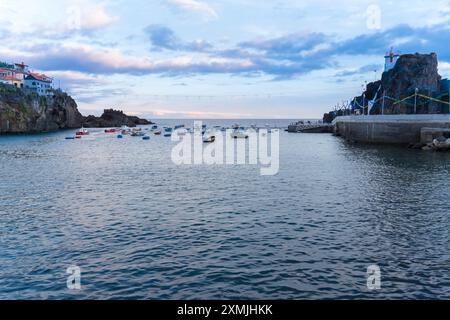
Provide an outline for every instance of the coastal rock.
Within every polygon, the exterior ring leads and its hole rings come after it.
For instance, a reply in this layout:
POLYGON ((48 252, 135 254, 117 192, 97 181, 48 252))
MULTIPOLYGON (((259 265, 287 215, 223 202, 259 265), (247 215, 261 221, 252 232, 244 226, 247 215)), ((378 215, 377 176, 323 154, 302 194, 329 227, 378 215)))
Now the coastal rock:
POLYGON ((68 95, 58 90, 55 91, 54 96, 46 97, 41 97, 34 93, 27 92, 9 85, 0 84, 0 134, 7 133, 35 133, 63 129, 76 128, 80 127, 84 119, 78 110, 76 102, 68 95))
MULTIPOLYGON (((400 100, 415 93, 416 88, 419 89, 419 92, 429 96, 440 90, 440 85, 441 77, 438 73, 438 59, 435 53, 429 54, 409 54, 400 56, 394 68, 387 72, 383 73, 381 82, 382 86, 381 90, 385 90, 387 96, 400 100)), ((413 106, 405 104, 395 104, 389 100, 385 102, 385 113, 405 113, 412 112, 413 106)), ((439 111, 434 109, 434 105, 431 104, 427 105, 418 105, 418 113, 433 113, 439 111)), ((373 115, 381 113, 381 103, 378 103, 372 110, 373 115)), ((383 91, 380 91, 381 96, 383 91)))
POLYGON ((86 127, 95 128, 99 128, 118 127, 123 126, 134 127, 138 125, 148 125, 153 123, 149 121, 135 116, 128 116, 119 110, 109 109, 105 109, 103 113, 100 117, 96 117, 91 115, 85 118, 83 124, 86 127))
POLYGON ((0 84, 0 134, 15 133, 35 133, 65 129, 70 129, 79 128, 83 126, 92 128, 119 127, 123 125, 134 127, 137 125, 147 125, 153 123, 145 119, 141 119, 135 116, 127 116, 121 111, 111 109, 105 110, 101 117, 90 116, 85 117, 79 112, 75 100, 67 94, 59 90, 55 90, 53 96, 46 97, 37 95, 36 93, 28 92, 10 85, 0 84))
MULTIPOLYGON (((355 109, 364 104, 367 108, 368 100, 377 100, 371 109, 371 114, 382 114, 382 105, 383 103, 381 98, 385 91, 387 98, 384 102, 384 114, 405 114, 414 112, 414 99, 410 99, 401 103, 396 103, 392 99, 398 101, 408 97, 414 94, 417 87, 419 93, 428 96, 432 96, 441 90, 441 77, 438 72, 438 59, 436 53, 426 54, 406 54, 400 56, 394 68, 382 74, 382 79, 374 82, 368 83, 364 95, 358 96, 353 99, 352 106, 355 109)), ((426 101, 421 102, 420 97, 417 102, 417 113, 442 113, 445 106, 436 102, 426 101)), ((337 116, 342 115, 337 112, 331 112, 324 115, 324 122, 330 122, 337 116)))
MULTIPOLYGON (((388 71, 383 73, 381 81, 371 83, 367 86, 366 97, 369 100, 373 99, 378 89, 378 98, 382 97, 383 91, 385 91, 387 96, 395 99, 398 101, 414 94, 417 87, 419 93, 430 96, 440 90, 441 77, 438 73, 438 59, 436 53, 426 54, 417 54, 407 54, 400 56, 394 68, 388 71)), ((385 99, 384 114, 407 113, 412 113, 414 108, 411 101, 397 104, 393 101, 389 99, 385 99)), ((441 112, 440 107, 432 103, 423 104, 417 103, 417 113, 436 113, 441 112)), ((371 114, 381 114, 382 101, 378 101, 371 110, 371 114)))

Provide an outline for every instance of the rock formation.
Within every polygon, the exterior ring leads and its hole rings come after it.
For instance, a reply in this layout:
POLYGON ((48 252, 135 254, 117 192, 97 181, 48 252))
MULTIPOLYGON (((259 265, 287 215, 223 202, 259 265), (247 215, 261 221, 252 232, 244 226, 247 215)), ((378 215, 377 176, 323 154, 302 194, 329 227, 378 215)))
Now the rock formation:
MULTIPOLYGON (((371 109, 371 114, 381 114, 382 106, 382 100, 383 92, 388 96, 398 101, 408 97, 414 94, 417 87, 418 93, 428 96, 435 96, 440 92, 444 91, 448 92, 448 88, 441 88, 441 77, 438 73, 438 59, 436 53, 426 54, 417 54, 407 54, 400 56, 394 68, 382 74, 382 79, 368 84, 364 93, 365 97, 362 95, 354 98, 352 105, 353 109, 358 109, 358 105, 364 104, 367 108, 367 102, 376 96, 378 100, 371 109)), ((409 99, 400 104, 390 99, 384 99, 384 114, 405 114, 414 112, 414 99, 409 99)), ((438 102, 434 102, 419 98, 416 105, 417 113, 443 113, 447 107, 438 102)), ((337 112, 331 112, 324 115, 324 122, 331 122, 335 117, 341 115, 337 112)))
MULTIPOLYGON (((435 53, 429 54, 410 54, 402 55, 398 60, 394 68, 387 72, 383 73, 381 81, 369 84, 366 93, 366 98, 372 100, 381 83, 381 88, 379 92, 378 98, 382 96, 384 89, 387 96, 400 100, 409 96, 415 93, 416 87, 419 91, 418 92, 428 96, 440 91, 441 76, 438 73, 438 59, 435 53)), ((413 108, 410 101, 409 106, 407 103, 394 105, 394 102, 388 99, 385 102, 384 114, 401 113, 411 113, 413 108)), ((418 113, 435 113, 441 111, 436 109, 436 105, 431 103, 429 104, 418 104, 418 113)), ((371 114, 380 114, 382 102, 378 101, 371 110, 371 114)))
POLYGON ((81 126, 90 127, 119 127, 123 125, 134 127, 137 125, 146 125, 151 123, 150 121, 133 116, 127 116, 121 111, 106 109, 101 117, 90 116, 86 117, 82 116, 78 110, 76 102, 69 95, 56 89, 53 96, 45 97, 38 96, 36 93, 27 92, 21 89, 16 88, 10 85, 0 84, 0 134, 9 133, 36 133, 63 129, 80 128, 81 126))
POLYGON ((85 127, 103 128, 112 127, 119 127, 125 125, 129 127, 134 127, 137 125, 147 125, 153 123, 145 119, 141 119, 135 116, 128 116, 121 111, 120 110, 106 109, 101 117, 89 116, 85 118, 84 123, 85 127))
POLYGON ((67 94, 60 91, 55 91, 54 97, 41 97, 33 93, 27 93, 21 89, 17 89, 11 86, 0 84, 0 133, 35 133, 54 130, 80 127, 84 118, 78 111, 76 102, 67 94))

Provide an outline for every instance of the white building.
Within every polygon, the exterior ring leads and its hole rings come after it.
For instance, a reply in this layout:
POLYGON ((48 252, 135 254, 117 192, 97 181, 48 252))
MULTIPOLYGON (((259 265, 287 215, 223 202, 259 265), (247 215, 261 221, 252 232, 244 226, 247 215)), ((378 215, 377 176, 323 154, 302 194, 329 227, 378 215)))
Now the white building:
POLYGON ((53 79, 43 74, 31 73, 29 73, 25 78, 25 88, 36 93, 41 96, 48 96, 53 95, 53 89, 52 85, 53 79))
POLYGON ((400 55, 394 53, 393 48, 390 49, 392 50, 388 53, 386 53, 385 60, 385 69, 384 71, 386 72, 394 68, 396 64, 398 59, 399 59, 400 55))

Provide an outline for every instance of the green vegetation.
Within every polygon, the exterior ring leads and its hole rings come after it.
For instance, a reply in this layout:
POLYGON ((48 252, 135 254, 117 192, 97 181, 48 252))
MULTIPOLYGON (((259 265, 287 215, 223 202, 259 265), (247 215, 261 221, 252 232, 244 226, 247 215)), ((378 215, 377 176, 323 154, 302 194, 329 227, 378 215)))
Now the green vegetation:
POLYGON ((18 89, 14 86, 9 85, 1 83, 0 84, 0 93, 12 93, 17 92, 18 89))

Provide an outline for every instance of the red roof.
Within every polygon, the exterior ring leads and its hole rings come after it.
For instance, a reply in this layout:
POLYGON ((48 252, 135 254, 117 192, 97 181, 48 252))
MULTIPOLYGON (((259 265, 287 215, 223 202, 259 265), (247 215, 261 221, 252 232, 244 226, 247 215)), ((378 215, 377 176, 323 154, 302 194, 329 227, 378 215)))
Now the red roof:
POLYGON ((30 73, 30 77, 31 76, 35 79, 39 81, 50 82, 52 81, 52 79, 44 74, 32 73, 30 73))
POLYGON ((18 81, 20 80, 12 76, 7 76, 0 79, 3 79, 1 80, 12 81, 18 81))

